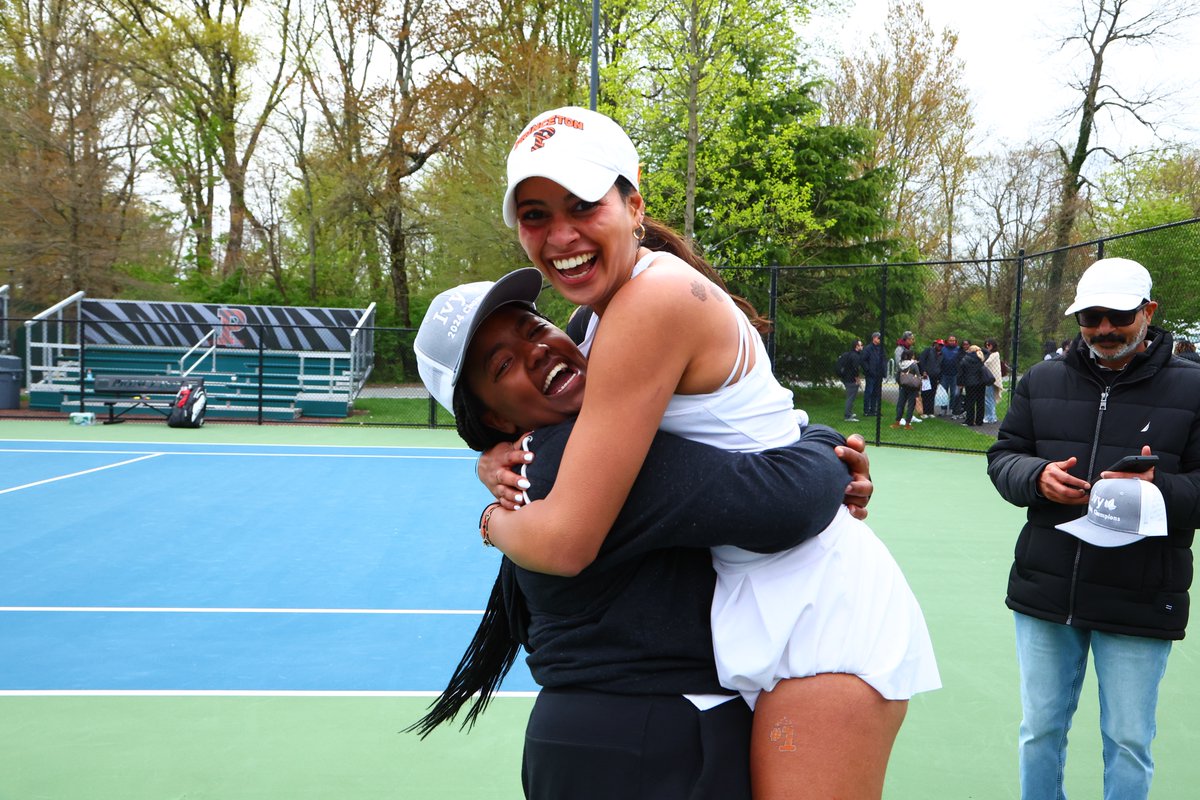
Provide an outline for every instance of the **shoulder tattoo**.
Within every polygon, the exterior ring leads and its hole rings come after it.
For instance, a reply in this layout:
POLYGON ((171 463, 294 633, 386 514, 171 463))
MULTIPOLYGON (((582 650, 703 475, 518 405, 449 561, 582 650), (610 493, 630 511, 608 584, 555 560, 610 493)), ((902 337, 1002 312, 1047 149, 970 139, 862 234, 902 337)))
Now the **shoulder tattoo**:
POLYGON ((702 302, 707 299, 707 291, 702 281, 694 280, 691 284, 691 291, 694 296, 702 302))

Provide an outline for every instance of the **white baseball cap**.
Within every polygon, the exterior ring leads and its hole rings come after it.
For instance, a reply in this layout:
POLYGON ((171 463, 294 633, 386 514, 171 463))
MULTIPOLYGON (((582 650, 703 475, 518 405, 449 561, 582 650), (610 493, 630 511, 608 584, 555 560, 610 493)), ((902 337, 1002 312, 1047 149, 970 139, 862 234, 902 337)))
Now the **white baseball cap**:
POLYGON ((461 285, 440 293, 431 303, 420 326, 414 342, 419 374, 428 391, 443 407, 452 413, 454 388, 460 375, 466 352, 479 325, 498 308, 509 303, 524 303, 532 306, 542 288, 542 274, 534 267, 517 269, 494 282, 484 281, 461 285))
POLYGON ((1132 310, 1150 298, 1152 280, 1148 271, 1138 262, 1123 258, 1107 258, 1096 261, 1082 275, 1077 286, 1075 300, 1065 311, 1066 316, 1087 308, 1104 308, 1119 311, 1132 310))
POLYGON ((1164 501, 1160 491, 1153 483, 1136 478, 1100 479, 1092 487, 1086 516, 1054 526, 1092 544, 1103 547, 1118 547, 1141 541, 1144 537, 1167 536, 1167 521, 1164 501))
POLYGON ((605 195, 619 177, 625 177, 635 188, 639 188, 639 163, 637 151, 629 137, 615 121, 600 113, 579 107, 567 106, 540 114, 522 130, 509 154, 507 162, 507 188, 503 202, 503 217, 508 228, 517 227, 515 191, 520 183, 529 177, 544 177, 557 183, 582 200, 595 203, 605 195))

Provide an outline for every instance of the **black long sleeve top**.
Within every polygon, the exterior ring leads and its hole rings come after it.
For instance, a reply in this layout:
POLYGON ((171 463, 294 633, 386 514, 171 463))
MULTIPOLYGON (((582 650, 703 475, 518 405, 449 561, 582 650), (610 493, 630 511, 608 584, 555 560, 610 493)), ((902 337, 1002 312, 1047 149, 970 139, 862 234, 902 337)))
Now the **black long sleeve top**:
MULTIPOLYGON (((630 694, 729 693, 720 687, 715 672, 709 614, 715 578, 708 547, 734 545, 758 552, 780 552, 817 534, 831 522, 842 501, 849 474, 832 450, 845 439, 824 426, 808 426, 796 445, 752 454, 732 453, 659 432, 627 500, 595 561, 577 576, 568 578, 534 573, 504 562, 510 579, 505 593, 510 618, 524 617, 524 643, 529 651, 528 665, 536 681, 544 687, 574 687, 630 694)), ((573 421, 536 432, 530 445, 537 455, 529 470, 532 500, 549 494, 573 421)))

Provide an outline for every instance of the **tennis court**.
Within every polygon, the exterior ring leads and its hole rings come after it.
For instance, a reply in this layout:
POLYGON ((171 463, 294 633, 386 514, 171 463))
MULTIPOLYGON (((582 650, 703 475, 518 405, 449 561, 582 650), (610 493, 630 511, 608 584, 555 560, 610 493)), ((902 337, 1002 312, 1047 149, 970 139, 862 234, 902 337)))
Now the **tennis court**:
MULTIPOLYGON (((451 432, 389 429, 219 426, 180 431, 157 425, 90 426, 4 420, 0 430, 0 800, 127 800, 265 798, 518 798, 522 731, 535 687, 521 661, 473 733, 441 729, 424 742, 400 731, 418 717, 456 664, 490 589, 499 558, 471 534, 488 495, 473 479, 474 457, 451 432)), ((1000 501, 986 478, 982 456, 875 448, 870 452, 877 486, 869 520, 898 558, 925 608, 946 688, 913 700, 889 769, 887 798, 1015 798, 1015 739, 1019 713, 1010 613, 1003 606, 1004 585, 1021 512, 1000 501)), ((1193 798, 1200 783, 1200 734, 1191 718, 1200 701, 1200 665, 1191 639, 1176 644, 1162 689, 1154 798, 1193 798)), ((1099 797, 1101 765, 1094 682, 1088 681, 1073 735, 1066 790, 1072 797, 1099 797)))

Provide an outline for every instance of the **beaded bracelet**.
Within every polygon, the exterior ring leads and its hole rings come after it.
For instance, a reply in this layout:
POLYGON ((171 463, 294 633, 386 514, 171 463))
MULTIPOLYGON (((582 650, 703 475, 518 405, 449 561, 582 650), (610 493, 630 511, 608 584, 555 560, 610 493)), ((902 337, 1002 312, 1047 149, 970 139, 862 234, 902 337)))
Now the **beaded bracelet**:
POLYGON ((485 547, 495 547, 491 541, 489 535, 488 527, 491 517, 495 510, 502 507, 499 502, 493 502, 486 507, 481 516, 479 525, 482 542, 485 547))

